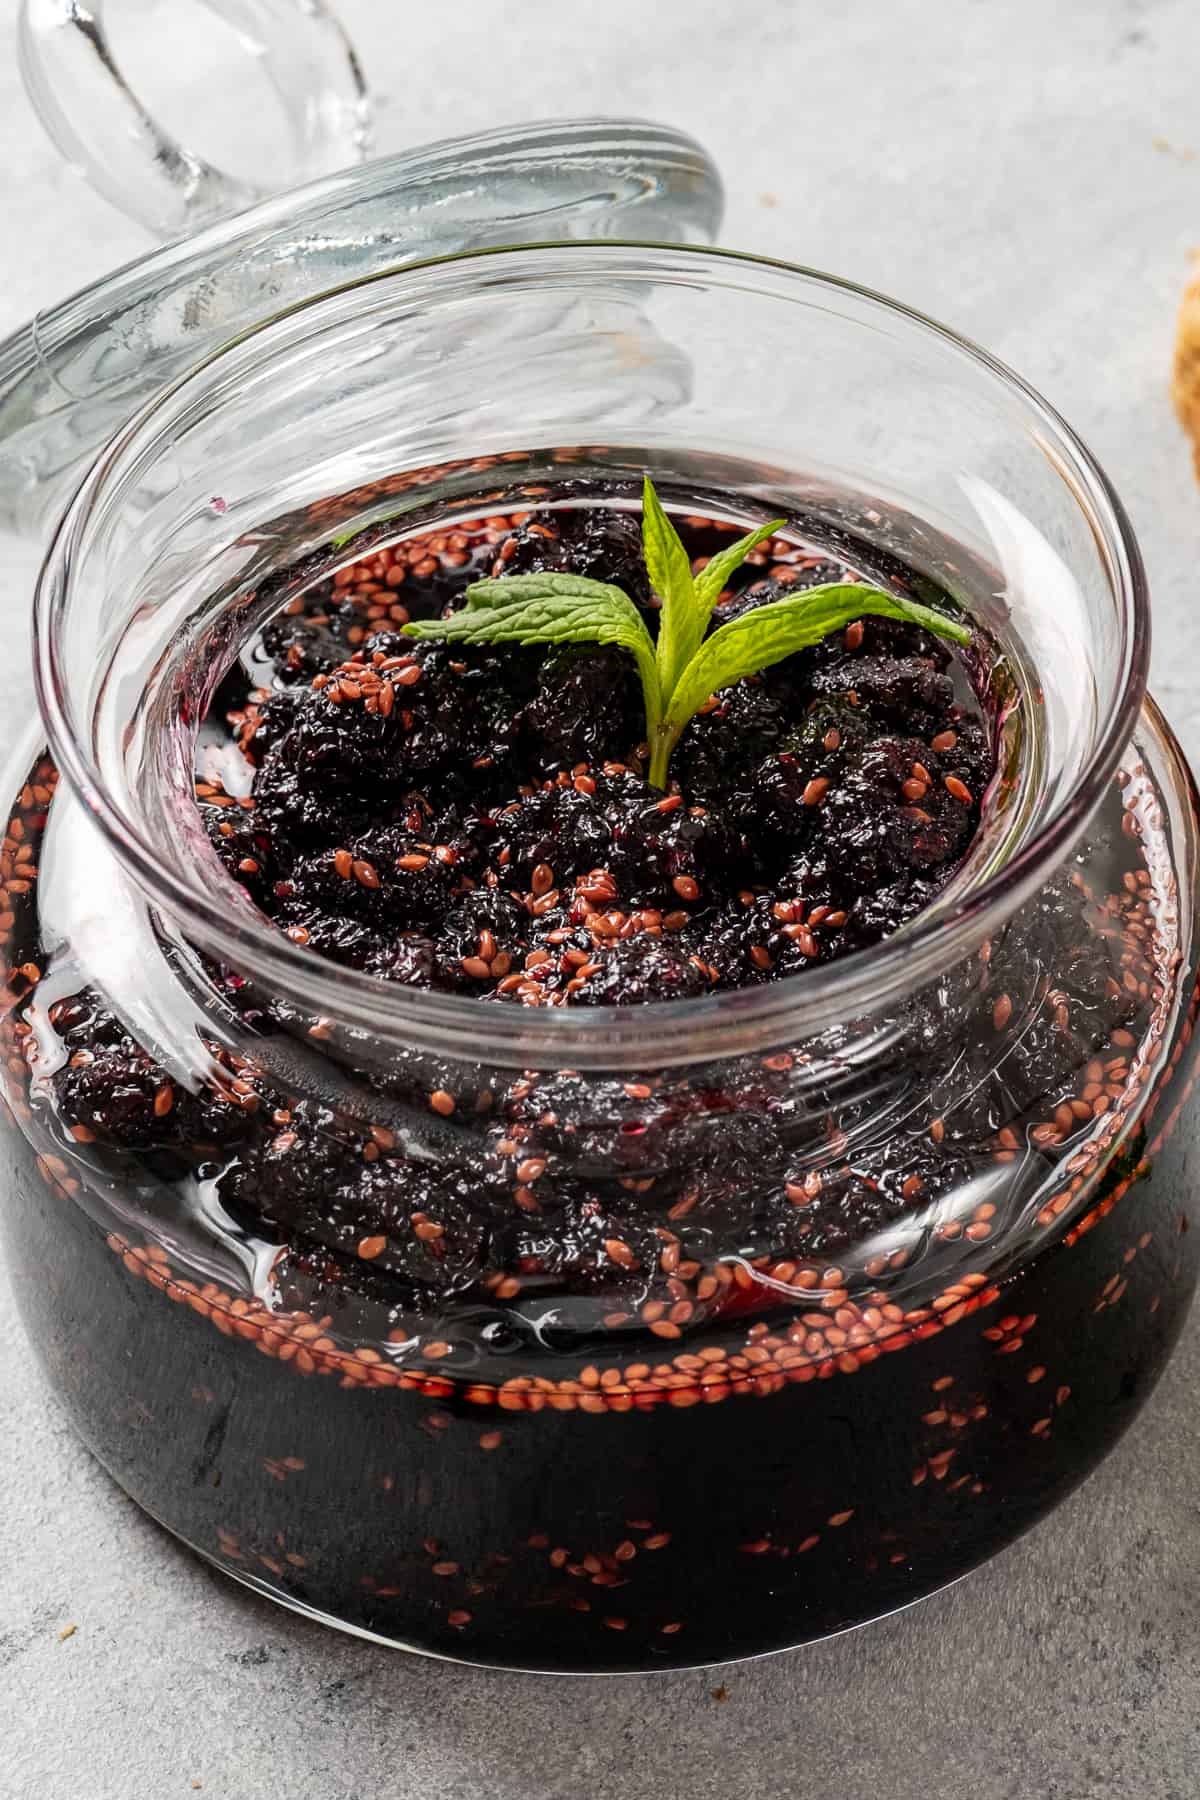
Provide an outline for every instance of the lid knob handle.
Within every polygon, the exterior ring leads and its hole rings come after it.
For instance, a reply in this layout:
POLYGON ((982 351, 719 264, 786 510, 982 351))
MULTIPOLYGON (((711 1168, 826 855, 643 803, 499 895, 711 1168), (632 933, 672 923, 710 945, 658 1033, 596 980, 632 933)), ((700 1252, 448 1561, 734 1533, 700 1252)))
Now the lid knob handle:
POLYGON ((23 0, 18 27, 19 62, 27 92, 45 130, 66 160, 112 203, 161 238, 174 238, 248 206, 278 190, 359 161, 370 147, 370 108, 362 73, 351 43, 325 0, 201 0, 208 10, 231 26, 242 48, 267 77, 282 103, 289 143, 267 182, 249 180, 217 167, 176 138, 149 111, 129 85, 114 54, 105 25, 106 0, 23 0))

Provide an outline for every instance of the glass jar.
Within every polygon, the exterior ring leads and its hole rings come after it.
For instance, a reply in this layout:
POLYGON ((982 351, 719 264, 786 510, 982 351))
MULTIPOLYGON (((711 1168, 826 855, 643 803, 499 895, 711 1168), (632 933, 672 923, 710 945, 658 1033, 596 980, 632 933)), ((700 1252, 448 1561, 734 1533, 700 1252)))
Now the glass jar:
MULTIPOLYGON (((10 990, 3 1025, 7 1179, 1 1213, 23 1314, 52 1384, 89 1446, 141 1506, 218 1567, 290 1606, 373 1638, 438 1655, 524 1668, 606 1671, 698 1663, 796 1645, 888 1612, 958 1577, 1028 1527, 1095 1466, 1145 1400, 1175 1341, 1196 1279, 1184 1103, 1194 1077, 1196 794, 1171 734, 1144 691, 1148 605, 1138 552, 1118 500, 1064 421, 987 355, 895 303, 806 270, 703 250, 581 244, 486 252, 378 274, 291 309, 217 353, 142 411, 89 473, 53 544, 37 594, 36 653, 42 716, 15 771, 3 866, 10 990), (416 543, 433 560, 547 499, 629 506, 645 469, 677 512, 726 520, 786 517, 782 538, 927 581, 972 613, 992 647, 976 672, 1000 753, 979 836, 956 878, 915 922, 875 948, 766 986, 623 1010, 527 1009, 420 991, 328 963, 274 929, 215 858, 196 809, 195 752, 222 680, 268 618, 317 594, 378 617, 387 555, 416 543), (540 1218, 570 1204, 597 1240, 567 1278, 527 1252, 540 1218)), ((204 797, 249 830, 232 790, 204 797)))

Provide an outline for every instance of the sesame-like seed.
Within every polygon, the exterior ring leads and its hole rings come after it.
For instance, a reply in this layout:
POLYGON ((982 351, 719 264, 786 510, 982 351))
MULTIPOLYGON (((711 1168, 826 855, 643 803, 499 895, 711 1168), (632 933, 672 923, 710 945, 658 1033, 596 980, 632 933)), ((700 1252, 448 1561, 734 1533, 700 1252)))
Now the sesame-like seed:
POLYGON ((863 623, 860 619, 851 623, 847 628, 844 635, 845 648, 850 651, 855 651, 860 648, 864 638, 865 630, 863 623))
POLYGON ((992 1015, 993 1026, 998 1031, 1004 1030, 1010 1022, 1013 1012, 1013 1004, 1011 998, 1007 993, 1003 993, 996 1001, 993 1006, 992 1015))
POLYGON ((357 1256, 363 1260, 372 1260, 380 1255, 387 1248, 387 1240, 385 1236, 379 1235, 365 1237, 360 1240, 357 1246, 357 1256))
POLYGON ((944 785, 947 792, 954 798, 967 805, 972 804, 972 796, 970 791, 960 778, 952 775, 945 778, 944 785))
POLYGON ((952 730, 946 730, 936 735, 931 741, 931 748, 939 754, 951 751, 957 746, 957 734, 952 730))
POLYGON ((830 783, 826 777, 817 777, 808 781, 801 796, 802 804, 809 807, 816 806, 821 800, 829 789, 830 783))
POLYGON ((429 865, 430 855, 415 852, 404 854, 396 859, 396 868, 414 873, 423 870, 429 865))
POLYGON ((334 864, 337 875, 347 880, 352 876, 353 868, 353 859, 349 850, 342 848, 334 850, 334 864))
POLYGON ((455 1102, 452 1096, 446 1090, 439 1089, 432 1091, 429 1097, 429 1103, 432 1109, 443 1116, 450 1116, 455 1110, 455 1102))
POLYGON ((700 886, 691 876, 681 875, 675 877, 672 882, 673 890, 680 898, 690 902, 696 901, 700 895, 700 886))
POLYGON ((369 889, 378 889, 381 885, 379 874, 370 862, 360 858, 353 860, 352 865, 353 875, 359 884, 369 889))

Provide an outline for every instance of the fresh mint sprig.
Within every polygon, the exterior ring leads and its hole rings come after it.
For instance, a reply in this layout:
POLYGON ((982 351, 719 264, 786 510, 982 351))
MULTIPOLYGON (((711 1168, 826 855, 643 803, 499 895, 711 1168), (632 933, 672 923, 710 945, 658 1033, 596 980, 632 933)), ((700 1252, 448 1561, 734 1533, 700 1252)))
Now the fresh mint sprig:
POLYGON ((948 615, 865 584, 827 583, 761 607, 705 636, 717 597, 751 551, 781 528, 782 519, 760 527, 719 552, 697 576, 677 532, 647 476, 643 496, 643 552, 651 584, 661 603, 656 641, 632 601, 619 587, 564 573, 514 575, 476 582, 466 590, 466 607, 447 618, 413 622, 403 628, 407 635, 465 644, 616 643, 634 657, 642 685, 652 786, 666 788, 670 756, 688 722, 714 693, 816 643, 864 615, 887 617, 920 626, 937 636, 962 645, 970 643, 970 631, 948 615))

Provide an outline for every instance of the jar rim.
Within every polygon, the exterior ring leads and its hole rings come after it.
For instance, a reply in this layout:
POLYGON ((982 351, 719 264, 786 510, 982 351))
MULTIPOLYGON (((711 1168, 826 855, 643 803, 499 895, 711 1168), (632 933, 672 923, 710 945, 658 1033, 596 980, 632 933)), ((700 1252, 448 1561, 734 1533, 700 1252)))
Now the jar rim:
POLYGON ((205 950, 244 969, 312 1015, 337 1019, 417 1049, 516 1066, 618 1068, 646 1060, 648 1043, 657 1067, 750 1052, 789 1037, 807 1036, 859 1012, 873 1012, 972 951, 1046 880, 1080 836, 1114 776, 1145 697, 1150 645, 1149 597, 1142 558, 1128 515, 1101 465, 1058 411, 1025 380, 976 343, 919 311, 852 281, 781 259, 707 247, 607 239, 490 247, 400 264, 350 279, 281 310, 239 334, 190 368, 138 411, 95 460, 54 532, 34 594, 35 684, 52 756, 116 857, 148 898, 205 950), (229 909, 189 870, 166 861, 116 798, 72 717, 58 640, 90 516, 139 433, 229 353, 287 321, 384 282, 415 281, 446 267, 539 261, 556 254, 599 259, 630 252, 653 252, 663 260, 657 269, 690 272, 699 264, 772 272, 873 307, 892 321, 932 336, 1021 404, 1046 439, 1090 528, 1117 605, 1121 640, 1120 672, 1112 701, 1073 791, 1053 805, 1026 843, 944 910, 920 912, 902 931, 842 959, 759 987, 625 1008, 533 1008, 492 1005, 473 998, 411 988, 321 959, 292 942, 269 922, 229 909))

